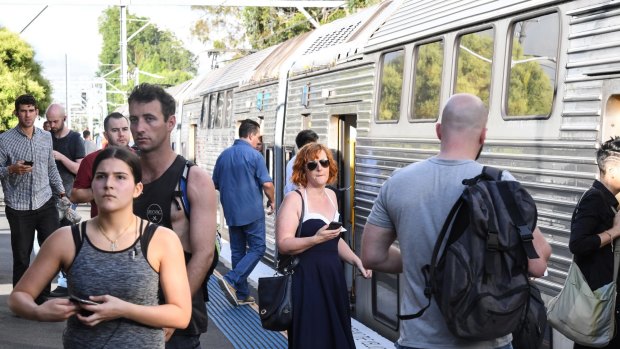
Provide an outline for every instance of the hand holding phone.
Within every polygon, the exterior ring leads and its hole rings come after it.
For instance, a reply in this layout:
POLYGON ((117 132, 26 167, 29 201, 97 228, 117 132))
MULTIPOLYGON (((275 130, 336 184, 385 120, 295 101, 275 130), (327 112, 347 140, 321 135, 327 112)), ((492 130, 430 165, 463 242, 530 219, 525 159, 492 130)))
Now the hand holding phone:
POLYGON ((338 229, 342 227, 342 223, 334 221, 332 223, 331 221, 327 229, 327 230, 331 230, 338 229))
POLYGON ((80 298, 74 295, 70 295, 69 297, 71 301, 73 301, 77 303, 91 305, 96 305, 101 304, 91 300, 85 299, 80 298))
POLYGON ((24 161, 23 164, 27 166, 33 166, 33 161, 24 161))

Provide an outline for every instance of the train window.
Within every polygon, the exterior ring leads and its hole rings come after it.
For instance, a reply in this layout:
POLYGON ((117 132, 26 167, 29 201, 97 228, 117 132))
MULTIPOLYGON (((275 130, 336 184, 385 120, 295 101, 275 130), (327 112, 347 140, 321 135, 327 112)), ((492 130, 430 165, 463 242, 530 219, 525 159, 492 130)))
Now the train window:
POLYGON ((214 120, 213 128, 221 128, 222 124, 222 119, 225 118, 224 111, 225 113, 224 104, 224 93, 220 91, 217 95, 217 109, 214 120))
POLYGON ((516 22, 512 25, 511 61, 509 69, 509 74, 505 112, 508 118, 538 117, 545 118, 550 116, 556 87, 556 80, 559 34, 559 22, 557 12, 516 22))
POLYGON ((412 120, 435 120, 439 117, 440 97, 440 91, 442 79, 444 50, 443 41, 437 41, 418 46, 416 47, 415 62, 415 68, 413 100, 413 107, 412 120))
POLYGON ((217 110, 216 109, 216 98, 215 94, 210 94, 209 99, 209 106, 210 104, 209 111, 208 128, 212 130, 214 123, 214 118, 215 120, 217 110))
POLYGON ((224 123, 223 127, 228 128, 229 128, 231 124, 232 112, 232 97, 233 93, 232 90, 227 90, 225 96, 225 111, 226 109, 224 123))
POLYGON ((395 330, 398 330, 398 321, 397 314, 399 313, 398 294, 398 275, 378 272, 374 272, 372 280, 373 289, 372 296, 372 307, 373 315, 376 320, 386 325, 395 330))
POLYGON ((488 109, 491 84, 492 67, 494 42, 494 28, 471 33, 460 36, 458 40, 458 59, 455 89, 454 93, 470 93, 479 97, 485 104, 488 109))
POLYGON ((200 127, 204 129, 205 128, 207 127, 209 116, 208 118, 209 112, 209 105, 210 95, 206 95, 203 97, 203 101, 201 110, 200 123, 200 127))
POLYGON ((381 76, 379 94, 378 115, 377 121, 398 121, 400 116, 400 107, 401 101, 404 70, 404 50, 400 50, 387 53, 383 56, 381 70, 381 76))

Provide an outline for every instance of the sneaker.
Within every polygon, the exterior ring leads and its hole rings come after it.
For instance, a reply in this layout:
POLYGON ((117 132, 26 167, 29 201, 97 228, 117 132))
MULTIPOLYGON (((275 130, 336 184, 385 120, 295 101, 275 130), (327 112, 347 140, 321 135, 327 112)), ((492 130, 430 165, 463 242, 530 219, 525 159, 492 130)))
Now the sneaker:
POLYGON ((251 296, 249 296, 242 300, 239 300, 238 303, 240 305, 251 305, 255 303, 255 298, 251 296))
POLYGON ((236 292, 235 288, 231 285, 222 277, 222 278, 218 279, 218 282, 224 294, 227 299, 231 304, 231 305, 236 306, 239 304, 236 296, 236 292))
POLYGON ((66 287, 61 286, 57 286, 54 290, 49 293, 49 296, 52 297, 68 297, 68 291, 66 287))

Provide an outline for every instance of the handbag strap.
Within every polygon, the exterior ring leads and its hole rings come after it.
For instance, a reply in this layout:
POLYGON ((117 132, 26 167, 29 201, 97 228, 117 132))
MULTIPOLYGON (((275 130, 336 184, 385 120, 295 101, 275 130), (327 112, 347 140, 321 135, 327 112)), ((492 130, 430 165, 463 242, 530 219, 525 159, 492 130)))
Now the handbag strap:
MULTIPOLYGON (((299 189, 296 189, 295 192, 297 192, 299 195, 301 199, 301 212, 298 225, 296 232, 295 237, 298 238, 301 236, 301 229, 302 227, 305 210, 305 205, 303 196, 299 189)), ((278 265, 278 258, 274 258, 273 265, 274 263, 274 269, 276 269, 277 271, 278 265)), ((276 251, 277 249, 277 243, 276 245, 276 251)), ((279 254, 279 251, 277 251, 277 254, 279 254)))
POLYGON ((614 269, 613 280, 616 284, 620 263, 620 238, 616 238, 614 242, 613 246, 614 260, 614 269))
POLYGON ((295 237, 297 238, 301 236, 301 229, 302 227, 305 210, 305 204, 303 196, 299 189, 296 189, 295 192, 297 192, 299 195, 301 199, 301 212, 297 229, 295 237))

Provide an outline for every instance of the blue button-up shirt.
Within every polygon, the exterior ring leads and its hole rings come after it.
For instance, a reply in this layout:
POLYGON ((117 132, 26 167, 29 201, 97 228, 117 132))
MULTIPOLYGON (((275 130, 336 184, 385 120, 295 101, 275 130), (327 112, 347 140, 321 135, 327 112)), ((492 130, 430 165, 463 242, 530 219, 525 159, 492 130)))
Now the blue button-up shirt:
POLYGON ((5 204, 15 210, 34 210, 40 208, 52 197, 52 192, 59 194, 65 192, 54 160, 51 133, 35 127, 33 131, 32 138, 28 138, 18 126, 0 135, 0 179, 2 183, 5 204), (32 172, 20 175, 8 173, 8 167, 20 160, 33 161, 32 172))
POLYGON ((215 187, 219 190, 225 218, 229 226, 243 226, 264 217, 263 198, 263 184, 272 181, 265 164, 265 160, 260 153, 253 148, 249 143, 241 139, 237 139, 232 146, 223 151, 217 159, 213 172, 213 179, 215 187))

